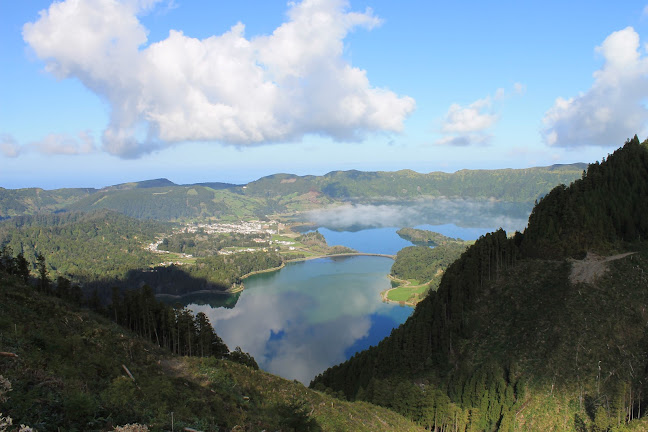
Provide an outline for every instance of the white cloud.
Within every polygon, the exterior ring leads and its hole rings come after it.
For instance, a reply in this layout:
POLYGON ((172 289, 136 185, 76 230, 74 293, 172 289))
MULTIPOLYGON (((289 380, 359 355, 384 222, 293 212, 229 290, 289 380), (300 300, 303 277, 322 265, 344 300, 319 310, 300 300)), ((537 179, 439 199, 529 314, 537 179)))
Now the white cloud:
POLYGON ((448 132, 465 133, 482 131, 492 126, 497 121, 497 116, 491 112, 492 103, 490 97, 478 100, 465 107, 463 107, 458 104, 452 104, 449 109, 443 122, 441 129, 442 132, 448 132))
POLYGON ((4 134, 0 136, 0 153, 7 157, 16 157, 24 153, 35 152, 47 155, 76 155, 93 153, 97 151, 93 136, 87 131, 82 131, 76 137, 68 134, 50 134, 41 140, 20 146, 12 136, 4 134))
POLYGON ((92 153, 96 151, 94 140, 89 132, 83 131, 76 137, 65 134, 50 134, 40 141, 31 143, 27 146, 29 150, 33 150, 46 155, 75 155, 92 153))
MULTIPOLYGON (((488 129, 495 125, 499 119, 495 106, 500 104, 511 97, 511 92, 501 88, 497 88, 493 97, 489 96, 475 101, 465 106, 455 103, 450 106, 442 122, 440 130, 444 135, 434 143, 438 145, 463 146, 475 145, 488 145, 492 138, 492 134, 488 133, 488 129)), ((527 86, 516 82, 513 86, 513 94, 522 96, 527 86)))
POLYGON ((17 157, 21 152, 21 148, 16 141, 11 135, 5 134, 0 134, 0 152, 3 156, 11 158, 17 157))
POLYGON ((542 134, 546 143, 551 146, 565 147, 591 145, 604 146, 618 146, 626 139, 636 134, 645 135, 648 118, 648 111, 645 105, 645 100, 648 95, 648 58, 639 52, 640 44, 639 36, 631 26, 608 36, 596 50, 604 59, 603 67, 594 73, 594 83, 589 90, 569 99, 557 98, 553 107, 546 112, 543 122, 542 134))
POLYGON ((104 150, 123 157, 134 157, 177 142, 192 140, 215 141, 229 144, 246 145, 299 140, 306 134, 321 134, 340 140, 361 140, 366 133, 377 131, 402 131, 404 119, 415 109, 415 100, 406 96, 401 97, 388 90, 371 86, 364 70, 352 67, 343 57, 344 37, 357 26, 370 29, 382 23, 369 8, 364 12, 349 12, 345 0, 306 0, 289 6, 288 19, 270 35, 246 39, 242 23, 235 24, 228 32, 201 40, 185 36, 181 31, 170 30, 168 38, 140 49, 147 41, 147 31, 137 19, 137 14, 150 9, 157 0, 65 0, 42 12, 38 21, 24 25, 23 36, 38 56, 46 62, 46 69, 60 78, 77 78, 87 87, 108 101, 111 107, 111 118, 102 138, 104 150))

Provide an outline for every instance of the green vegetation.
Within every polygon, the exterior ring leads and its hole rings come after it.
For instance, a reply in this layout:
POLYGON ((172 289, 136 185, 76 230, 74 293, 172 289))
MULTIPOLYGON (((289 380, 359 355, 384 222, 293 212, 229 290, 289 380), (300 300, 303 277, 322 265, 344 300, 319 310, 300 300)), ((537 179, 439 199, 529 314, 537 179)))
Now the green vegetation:
POLYGON ((226 293, 233 293, 243 289, 243 277, 251 273, 277 268, 283 265, 283 258, 279 254, 272 252, 250 252, 227 255, 218 255, 196 259, 193 264, 157 266, 151 268, 131 270, 123 279, 106 281, 95 281, 89 284, 95 290, 103 303, 109 302, 112 287, 150 286, 155 294, 162 294, 176 296, 184 295, 203 290, 226 293))
POLYGON ((254 217, 262 204, 259 200, 247 198, 222 190, 217 191, 203 186, 168 186, 164 187, 141 188, 120 190, 103 190, 88 196, 67 207, 68 210, 85 211, 90 211, 98 209, 108 209, 118 211, 128 216, 143 219, 151 219, 173 221, 230 217, 254 217))
POLYGON ((504 201, 517 202, 532 202, 546 193, 555 185, 570 182, 577 178, 585 167, 583 164, 575 164, 514 170, 463 170, 451 174, 439 172, 423 174, 408 170, 386 172, 335 171, 322 176, 298 176, 287 174, 278 174, 262 178, 248 184, 244 192, 247 196, 266 197, 285 197, 293 194, 297 196, 311 195, 328 197, 335 200, 362 199, 381 199, 388 197, 407 199, 414 199, 422 197, 456 197, 481 199, 492 198, 504 201))
POLYGON ((414 230, 406 228, 405 234, 401 233, 403 229, 398 231, 399 235, 405 235, 409 239, 413 236, 418 239, 422 239, 427 243, 431 238, 440 243, 434 249, 427 246, 415 246, 407 247, 398 252, 390 273, 392 279, 400 285, 382 294, 388 301, 401 302, 411 305, 415 305, 426 297, 427 293, 438 289, 442 275, 447 267, 460 257, 460 256, 472 242, 466 242, 446 237, 440 234, 424 230, 414 230))
POLYGON ((421 284, 416 281, 406 281, 409 283, 391 289, 386 292, 386 297, 389 301, 414 305, 426 296, 428 291, 432 287, 428 284, 421 284))
POLYGON ((440 274, 451 264, 465 251, 469 244, 462 242, 460 243, 448 243, 432 248, 424 246, 413 246, 407 247, 398 252, 396 259, 391 269, 391 275, 397 279, 408 280, 413 279, 423 282, 430 281, 440 274))
POLYGON ((481 237, 448 267, 436 292, 431 291, 407 321, 379 344, 324 372, 311 383, 314 388, 343 393, 349 400, 364 400, 386 406, 433 430, 485 431, 554 430, 583 432, 645 430, 648 423, 644 417, 648 378, 648 319, 643 311, 648 303, 648 228, 645 217, 648 198, 648 140, 641 145, 636 137, 602 163, 591 165, 587 173, 568 188, 559 186, 538 204, 530 217, 528 230, 510 237, 502 230, 481 237), (592 254, 582 261, 560 259, 571 256, 583 257, 584 251, 637 253, 598 258, 592 254))
POLYGON ((157 222, 136 220, 114 212, 104 210, 87 214, 78 212, 53 215, 44 215, 17 217, 0 222, 0 245, 9 246, 13 251, 21 253, 32 264, 39 253, 46 257, 48 271, 54 276, 63 276, 81 283, 101 279, 120 279, 126 277, 128 271, 138 268, 146 268, 159 262, 159 257, 144 249, 144 245, 152 242, 159 233, 170 229, 169 225, 157 222))
POLYGON ((448 243, 463 243, 464 240, 447 237, 439 233, 427 230, 411 228, 402 228, 397 231, 397 234, 402 238, 418 245, 442 245, 448 243))
POLYGON ((87 188, 69 189, 45 190, 39 188, 19 189, 5 189, 0 187, 0 220, 11 217, 26 215, 32 215, 40 212, 45 213, 53 213, 63 209, 77 201, 96 192, 95 189, 87 188))
POLYGON ((577 180, 568 188, 563 186, 555 188, 537 204, 529 218, 529 227, 525 232, 522 248, 528 256, 546 256, 575 257, 582 256, 590 249, 604 254, 624 248, 624 243, 646 241, 648 233, 648 200, 644 199, 648 194, 648 155, 646 151, 646 143, 640 144, 636 135, 632 140, 628 141, 622 150, 618 150, 601 163, 590 164, 587 173, 577 180))
POLYGON ((328 246, 328 245, 323 235, 317 231, 313 231, 302 235, 296 238, 295 240, 306 247, 312 253, 319 255, 330 255, 351 253, 355 253, 358 251, 342 246, 328 246))
POLYGON ((172 309, 155 302, 149 290, 132 291, 122 296, 116 292, 116 303, 103 316, 39 291, 0 269, 0 349, 0 422, 10 417, 15 425, 26 424, 40 431, 69 431, 110 430, 117 425, 144 423, 153 431, 189 428, 206 431, 231 430, 301 430, 322 431, 355 430, 415 431, 421 429, 393 412, 364 403, 341 402, 327 395, 255 369, 253 359, 238 349, 226 356, 208 322, 199 313, 195 318, 182 309, 172 309), (112 316, 131 330, 109 321, 105 316, 112 316), (174 355, 159 344, 181 354, 192 353, 193 357, 174 355))

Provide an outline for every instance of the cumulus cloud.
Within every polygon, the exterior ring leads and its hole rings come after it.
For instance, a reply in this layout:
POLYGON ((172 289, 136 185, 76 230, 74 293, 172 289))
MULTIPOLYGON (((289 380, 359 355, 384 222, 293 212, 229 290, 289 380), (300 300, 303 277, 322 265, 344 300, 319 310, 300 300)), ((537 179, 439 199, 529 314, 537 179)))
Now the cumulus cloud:
POLYGON ((0 134, 0 152, 3 156, 11 158, 17 157, 21 152, 21 148, 16 141, 11 135, 5 134, 0 134))
POLYGON ((648 59, 644 52, 640 52, 640 37, 631 26, 608 35, 600 47, 596 47, 596 52, 602 55, 604 62, 602 68, 594 73, 594 82, 591 88, 585 92, 567 99, 558 98, 553 107, 547 111, 543 120, 544 125, 542 133, 545 142, 551 146, 564 147, 592 145, 597 146, 616 146, 635 134, 645 134, 648 112, 645 105, 645 100, 648 95, 648 59))
POLYGON ((416 108, 413 99, 370 84, 365 71, 352 66, 343 58, 344 40, 348 33, 358 27, 370 29, 382 23, 371 11, 351 12, 345 0, 307 0, 289 5, 288 20, 268 35, 247 39, 244 24, 238 23, 227 32, 204 39, 192 38, 172 29, 167 38, 147 46, 147 31, 138 19, 138 15, 151 9, 157 0, 67 0, 51 5, 36 22, 24 24, 23 37, 39 58, 46 62, 46 70, 60 78, 77 78, 88 88, 108 101, 111 108, 110 121, 102 136, 103 150, 124 157, 134 157, 178 142, 197 140, 246 145, 300 140, 305 134, 321 134, 340 140, 359 140, 372 131, 401 131, 404 119, 416 108))
MULTIPOLYGON (((452 104, 449 109, 444 120, 441 128, 442 132, 456 132, 461 133, 482 131, 492 126, 497 119, 497 116, 491 112, 492 103, 490 97, 478 100, 465 107, 458 104, 452 104)), ((497 95, 501 95, 498 89, 497 95)))
MULTIPOLYGON (((486 131, 497 122, 498 117, 493 111, 493 103, 491 97, 487 96, 486 98, 479 99, 466 106, 462 106, 456 103, 451 105, 442 122, 441 132, 446 135, 436 141, 436 145, 468 146, 474 144, 486 144, 490 141, 490 136, 486 131)), ((495 99, 498 100, 503 98, 505 94, 504 90, 500 88, 495 92, 495 99)))
POLYGON ((464 106, 456 103, 451 105, 442 121, 440 131, 444 135, 434 143, 438 145, 460 146, 479 145, 488 145, 493 136, 487 131, 496 124, 499 119, 497 112, 497 105, 514 95, 523 95, 526 90, 526 85, 515 82, 512 92, 501 88, 496 89, 493 98, 489 95, 464 106))

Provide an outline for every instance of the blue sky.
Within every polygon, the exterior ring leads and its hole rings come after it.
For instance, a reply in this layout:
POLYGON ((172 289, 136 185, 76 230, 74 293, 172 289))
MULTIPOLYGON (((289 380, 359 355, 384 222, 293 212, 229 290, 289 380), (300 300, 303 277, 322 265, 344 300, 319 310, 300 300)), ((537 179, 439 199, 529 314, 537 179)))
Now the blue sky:
POLYGON ((178 183, 213 181, 244 183, 272 173, 321 174, 337 169, 384 170, 412 169, 421 172, 523 167, 600 160, 636 133, 646 139, 648 83, 648 10, 642 2, 458 2, 306 0, 302 1, 142 0, 68 0, 60 2, 0 0, 0 184, 1 188, 101 186, 162 176, 178 183))

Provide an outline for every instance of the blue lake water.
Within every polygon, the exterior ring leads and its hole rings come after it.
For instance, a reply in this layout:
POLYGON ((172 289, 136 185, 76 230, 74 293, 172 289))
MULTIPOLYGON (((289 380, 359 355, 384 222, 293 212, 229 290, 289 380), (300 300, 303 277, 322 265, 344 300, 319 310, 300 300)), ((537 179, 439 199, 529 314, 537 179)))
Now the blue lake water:
POLYGON ((378 294, 391 286, 387 276, 393 262, 390 258, 359 256, 343 258, 328 258, 291 263, 280 271, 256 275, 245 280, 245 290, 241 292, 235 307, 231 309, 193 302, 187 305, 194 312, 203 312, 208 316, 216 331, 232 350, 237 345, 254 356, 262 369, 289 379, 296 379, 306 384, 318 373, 347 359, 356 352, 376 344, 396 327, 405 321, 412 311, 409 307, 383 303, 378 294))
MULTIPOLYGON (((322 227, 317 230, 326 238, 328 245, 339 245, 346 246, 361 252, 395 255, 401 249, 408 246, 412 246, 412 243, 400 237, 396 232, 400 228, 392 227, 376 228, 357 231, 344 231, 332 230, 326 227, 322 227)), ((456 238, 460 238, 464 240, 474 240, 487 233, 494 230, 491 228, 470 228, 460 227, 453 224, 446 224, 442 225, 416 225, 415 228, 428 230, 440 233, 448 237, 456 238)))
MULTIPOLYGON (((279 271, 256 275, 245 280, 245 290, 233 297, 198 294, 184 298, 185 305, 195 312, 204 312, 209 318, 216 331, 231 349, 239 346, 254 357, 262 369, 289 379, 296 379, 306 384, 318 373, 347 359, 355 353, 377 343, 407 319, 414 309, 409 307, 384 303, 380 299, 380 292, 391 287, 388 277, 393 261, 388 258, 369 256, 357 256, 344 258, 327 258, 291 263, 279 271)), ((318 228, 330 245, 343 245, 366 253, 396 254, 398 250, 413 244, 396 235, 397 227, 367 229, 353 232, 318 228)), ((439 225, 417 225, 418 228, 433 230, 450 237, 472 240, 492 230, 488 228, 464 228, 451 224, 439 225)))

